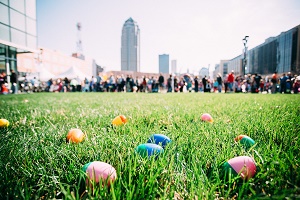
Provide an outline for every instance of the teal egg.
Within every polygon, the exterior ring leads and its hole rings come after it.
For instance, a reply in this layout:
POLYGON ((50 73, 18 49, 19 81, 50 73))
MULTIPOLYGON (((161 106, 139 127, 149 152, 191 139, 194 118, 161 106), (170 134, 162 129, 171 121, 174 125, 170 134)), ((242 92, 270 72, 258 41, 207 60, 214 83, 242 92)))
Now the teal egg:
POLYGON ((157 158, 160 154, 164 152, 164 149, 159 145, 151 143, 144 143, 146 144, 141 144, 136 148, 136 152, 141 156, 145 158, 146 157, 150 158, 148 157, 155 156, 157 158))

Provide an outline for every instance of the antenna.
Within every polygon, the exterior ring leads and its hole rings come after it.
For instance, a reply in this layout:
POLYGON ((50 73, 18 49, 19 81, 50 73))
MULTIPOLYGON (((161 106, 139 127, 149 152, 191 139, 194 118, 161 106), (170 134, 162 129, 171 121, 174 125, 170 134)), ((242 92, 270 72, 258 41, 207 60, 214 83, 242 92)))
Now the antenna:
POLYGON ((76 25, 77 27, 77 46, 76 53, 73 53, 72 56, 76 58, 78 58, 84 60, 85 60, 85 58, 83 54, 83 51, 81 37, 81 23, 78 22, 76 25))

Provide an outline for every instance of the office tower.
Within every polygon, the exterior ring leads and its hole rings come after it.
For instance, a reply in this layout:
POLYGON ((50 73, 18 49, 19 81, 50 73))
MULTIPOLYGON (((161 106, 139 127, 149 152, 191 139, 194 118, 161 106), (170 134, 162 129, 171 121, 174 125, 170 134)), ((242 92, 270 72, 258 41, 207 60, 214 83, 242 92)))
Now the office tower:
POLYGON ((140 70, 140 30, 136 22, 131 18, 129 18, 123 25, 121 41, 121 70, 124 71, 132 71, 139 72, 140 70))
POLYGON ((159 55, 159 73, 169 73, 169 55, 167 54, 161 54, 163 55, 159 55))
POLYGON ((172 60, 171 63, 171 73, 177 73, 177 60, 172 60))

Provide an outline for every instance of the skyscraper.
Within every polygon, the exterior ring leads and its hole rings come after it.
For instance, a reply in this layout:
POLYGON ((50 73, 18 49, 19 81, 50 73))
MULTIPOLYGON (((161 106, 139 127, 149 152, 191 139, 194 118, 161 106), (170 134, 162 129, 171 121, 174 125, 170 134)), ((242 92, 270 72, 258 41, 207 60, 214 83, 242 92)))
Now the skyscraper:
POLYGON ((171 73, 177 73, 177 60, 172 60, 171 63, 171 73))
POLYGON ((159 55, 159 73, 169 73, 169 55, 167 54, 161 54, 163 55, 159 55))
POLYGON ((132 71, 139 72, 140 70, 140 30, 136 22, 130 17, 124 24, 122 29, 121 48, 121 70, 124 71, 132 71))

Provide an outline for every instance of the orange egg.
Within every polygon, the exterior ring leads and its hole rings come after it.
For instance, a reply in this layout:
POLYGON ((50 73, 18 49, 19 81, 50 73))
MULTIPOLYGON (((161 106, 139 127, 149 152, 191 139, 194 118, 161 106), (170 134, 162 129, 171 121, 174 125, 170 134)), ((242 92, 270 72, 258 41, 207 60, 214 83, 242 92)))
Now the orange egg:
POLYGON ((79 143, 83 141, 85 135, 84 134, 80 129, 71 129, 68 133, 66 138, 66 142, 79 143))
POLYGON ((4 127, 8 127, 9 125, 9 121, 5 119, 0 119, 0 127, 3 128, 4 127))
POLYGON ((113 125, 118 125, 116 126, 122 125, 128 122, 127 121, 127 120, 125 116, 124 115, 120 115, 116 117, 115 117, 112 122, 113 125))

